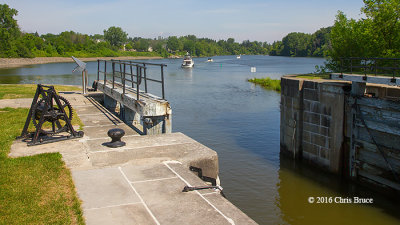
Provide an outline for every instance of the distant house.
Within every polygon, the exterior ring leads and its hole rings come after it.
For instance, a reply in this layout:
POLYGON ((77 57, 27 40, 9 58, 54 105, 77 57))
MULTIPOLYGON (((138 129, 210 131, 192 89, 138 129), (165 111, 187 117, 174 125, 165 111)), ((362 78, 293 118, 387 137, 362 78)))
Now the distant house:
POLYGON ((148 52, 153 52, 153 48, 151 46, 148 48, 148 52))

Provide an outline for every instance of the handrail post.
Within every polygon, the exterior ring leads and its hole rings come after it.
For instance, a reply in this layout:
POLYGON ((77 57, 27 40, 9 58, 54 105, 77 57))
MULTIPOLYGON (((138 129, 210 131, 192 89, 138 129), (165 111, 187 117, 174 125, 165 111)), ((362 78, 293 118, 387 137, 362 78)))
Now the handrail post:
POLYGON ((147 84, 147 75, 146 68, 147 70, 146 65, 147 64, 143 63, 144 69, 144 77, 145 89, 145 93, 148 93, 147 84))
POLYGON ((161 65, 161 76, 162 90, 162 98, 165 99, 164 86, 164 74, 163 69, 164 65, 161 65))
POLYGON ((140 73, 139 75, 140 68, 136 65, 137 70, 137 74, 136 78, 137 78, 136 87, 137 91, 136 89, 137 93, 137 100, 139 100, 139 79, 140 73))
POLYGON ((123 88, 123 94, 125 94, 125 77, 126 73, 125 75, 126 69, 126 65, 124 62, 123 68, 124 68, 122 80, 123 88))
POLYGON ((133 75, 132 65, 130 62, 130 68, 131 80, 131 84, 132 88, 134 88, 133 75))
POLYGON ((119 76, 121 80, 121 84, 122 82, 122 65, 120 61, 121 60, 118 60, 120 69, 119 72, 119 76))
POLYGON ((98 66, 97 77, 97 81, 99 81, 100 67, 100 61, 98 58, 97 63, 98 61, 98 66))
POLYGON ((106 78, 107 72, 107 61, 104 61, 104 65, 105 63, 104 68, 104 87, 106 85, 106 81, 107 77, 106 78))
POLYGON ((112 89, 114 89, 115 75, 115 62, 112 62, 112 68, 113 72, 112 81, 112 89))

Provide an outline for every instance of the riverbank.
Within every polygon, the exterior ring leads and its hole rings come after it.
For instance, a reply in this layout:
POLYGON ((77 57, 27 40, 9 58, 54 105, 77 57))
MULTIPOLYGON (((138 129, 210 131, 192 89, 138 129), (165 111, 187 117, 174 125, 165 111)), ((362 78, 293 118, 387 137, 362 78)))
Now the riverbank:
MULTIPOLYGON (((34 58, 0 58, 0 68, 9 68, 20 67, 28 65, 43 64, 51 63, 72 62, 73 62, 72 58, 70 57, 38 57, 34 58)), ((135 57, 129 56, 126 56, 122 57, 98 57, 82 58, 78 58, 81 60, 87 62, 92 61, 96 61, 99 59, 108 60, 112 59, 127 60, 132 60, 153 59, 162 59, 162 57, 153 56, 155 57, 141 56, 135 57)))
MULTIPOLYGON (((270 90, 274 90, 278 92, 281 92, 281 80, 279 79, 272 79, 268 77, 264 78, 252 78, 247 80, 247 81, 261 86, 265 88, 270 90)), ((329 74, 299 74, 297 75, 286 75, 288 76, 300 78, 309 79, 329 79, 329 74)))
POLYGON ((280 80, 270 79, 272 78, 267 77, 265 78, 256 78, 248 79, 247 81, 252 83, 260 85, 265 88, 267 89, 274 90, 278 92, 282 91, 281 90, 280 80))

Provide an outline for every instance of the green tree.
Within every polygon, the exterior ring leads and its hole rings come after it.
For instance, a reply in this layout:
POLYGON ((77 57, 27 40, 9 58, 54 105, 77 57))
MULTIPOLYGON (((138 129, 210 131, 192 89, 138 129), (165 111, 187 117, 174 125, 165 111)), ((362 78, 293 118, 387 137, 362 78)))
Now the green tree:
POLYGON ((170 36, 169 38, 168 36, 167 44, 167 48, 173 51, 177 51, 182 50, 183 46, 179 39, 175 36, 170 36))
POLYGON ((380 45, 373 47, 380 49, 381 51, 377 53, 381 56, 388 57, 400 57, 400 0, 364 0, 365 5, 362 9, 362 11, 366 16, 370 23, 368 29, 369 35, 371 39, 370 41, 380 45))
POLYGON ((113 46, 119 47, 123 45, 127 40, 127 33, 122 30, 122 28, 113 26, 104 31, 104 39, 110 43, 113 46))
POLYGON ((290 33, 282 39, 282 43, 284 47, 281 53, 282 55, 287 56, 301 56, 303 57, 308 55, 309 46, 311 39, 311 35, 309 34, 293 32, 294 33, 290 33))
POLYGON ((183 50, 190 53, 195 53, 196 49, 195 44, 195 40, 187 38, 183 38, 183 50))
POLYGON ((330 65, 338 64, 340 57, 400 57, 400 0, 364 0, 364 7, 360 10, 366 15, 366 19, 354 20, 356 19, 347 19, 343 12, 339 12, 337 16, 330 36, 332 47, 329 54, 332 56, 332 61, 330 65))
POLYGON ((19 12, 15 9, 10 8, 7 4, 0 4, 0 57, 15 57, 19 55, 17 55, 16 40, 20 37, 21 33, 16 20, 14 18, 19 12))
POLYGON ((134 44, 136 50, 144 52, 142 51, 148 51, 148 49, 150 45, 148 40, 141 38, 139 40, 135 42, 135 46, 134 44))
POLYGON ((283 47, 282 41, 275 41, 272 45, 270 49, 269 55, 270 54, 272 56, 280 56, 282 51, 283 47))
POLYGON ((129 50, 133 48, 131 44, 129 43, 125 45, 125 49, 129 50))
POLYGON ((318 57, 324 57, 328 55, 328 52, 331 46, 330 43, 330 35, 332 27, 328 27, 326 28, 322 28, 317 31, 312 35, 311 42, 311 56, 318 57))

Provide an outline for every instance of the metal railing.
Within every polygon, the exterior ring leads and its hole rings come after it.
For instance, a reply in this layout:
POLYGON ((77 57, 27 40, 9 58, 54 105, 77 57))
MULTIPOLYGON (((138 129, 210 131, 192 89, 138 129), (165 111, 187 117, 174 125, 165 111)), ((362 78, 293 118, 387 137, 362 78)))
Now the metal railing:
POLYGON ((400 70, 400 58, 378 58, 356 57, 349 57, 347 58, 340 58, 341 66, 341 75, 342 77, 344 72, 350 72, 350 74, 357 73, 363 73, 366 80, 367 74, 373 74, 376 76, 379 74, 388 76, 392 76, 393 81, 400 70))
POLYGON ((164 64, 159 64, 143 62, 139 62, 126 60, 98 60, 98 64, 97 81, 101 80, 100 79, 100 74, 104 74, 103 75, 104 86, 108 82, 112 84, 112 88, 115 89, 116 82, 120 81, 123 89, 123 94, 125 94, 127 87, 136 89, 137 100, 139 100, 140 92, 140 88, 144 86, 144 92, 148 94, 148 81, 162 84, 161 86, 162 99, 165 99, 164 67, 168 66, 164 64), (148 66, 153 66, 160 67, 160 80, 148 77, 148 66), (103 72, 100 68, 104 68, 103 72))

